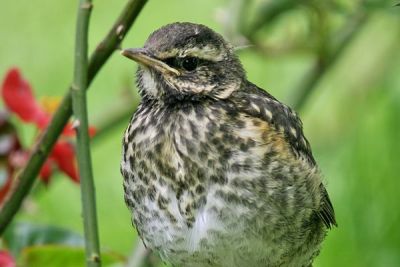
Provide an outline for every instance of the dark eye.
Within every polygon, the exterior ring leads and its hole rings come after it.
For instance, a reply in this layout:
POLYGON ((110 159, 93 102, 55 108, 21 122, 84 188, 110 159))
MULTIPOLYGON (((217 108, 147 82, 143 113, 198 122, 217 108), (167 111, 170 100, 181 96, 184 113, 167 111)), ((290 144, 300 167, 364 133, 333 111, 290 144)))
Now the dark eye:
POLYGON ((181 67, 186 70, 188 71, 192 71, 196 69, 198 65, 199 61, 198 58, 194 57, 186 57, 181 59, 181 67))

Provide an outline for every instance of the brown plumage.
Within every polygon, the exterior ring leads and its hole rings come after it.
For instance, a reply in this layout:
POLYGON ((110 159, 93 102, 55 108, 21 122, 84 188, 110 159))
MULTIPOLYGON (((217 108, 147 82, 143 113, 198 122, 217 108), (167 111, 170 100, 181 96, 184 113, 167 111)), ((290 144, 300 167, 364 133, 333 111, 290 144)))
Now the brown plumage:
POLYGON ((229 44, 219 35, 203 25, 187 23, 175 23, 163 27, 152 34, 142 49, 125 49, 122 54, 141 63, 138 73, 138 85, 142 100, 124 135, 121 171, 124 177, 125 201, 132 212, 134 225, 146 246, 160 253, 161 257, 174 265, 183 267, 296 266, 310 266, 319 249, 327 229, 336 224, 333 208, 324 186, 309 144, 302 131, 302 124, 295 112, 263 90, 247 81, 244 70, 229 44))

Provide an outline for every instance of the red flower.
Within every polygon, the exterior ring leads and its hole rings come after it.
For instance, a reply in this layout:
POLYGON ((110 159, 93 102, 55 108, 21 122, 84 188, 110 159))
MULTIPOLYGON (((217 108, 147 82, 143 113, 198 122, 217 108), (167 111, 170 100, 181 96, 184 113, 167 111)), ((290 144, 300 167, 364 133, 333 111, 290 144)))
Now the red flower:
POLYGON ((1 91, 4 103, 10 111, 18 115, 23 121, 37 124, 41 128, 46 126, 48 122, 48 117, 45 113, 36 102, 35 98, 34 98, 30 84, 22 78, 18 69, 13 68, 10 69, 5 78, 2 87, 2 91, 1 91))
MULTIPOLYGON (((44 129, 49 123, 51 119, 51 114, 47 113, 43 107, 37 102, 34 96, 30 85, 22 76, 18 68, 11 68, 6 75, 4 79, 1 91, 2 97, 5 104, 8 109, 19 117, 24 121, 29 123, 33 123, 40 129, 44 129)), ((68 123, 62 133, 67 136, 74 136, 75 132, 71 123, 68 123)), ((89 133, 92 137, 95 133, 95 128, 90 128, 89 133)))
POLYGON ((50 176, 52 175, 54 168, 59 170, 71 178, 72 181, 79 183, 79 176, 76 170, 75 155, 74 147, 70 142, 66 141, 58 141, 55 145, 51 153, 46 161, 42 167, 40 174, 41 179, 47 184, 50 180, 50 176))
POLYGON ((0 267, 14 267, 16 266, 15 262, 13 258, 8 252, 4 250, 0 250, 0 267))
POLYGON ((75 151, 73 146, 71 143, 64 141, 60 141, 56 143, 50 156, 50 160, 53 160, 61 171, 67 175, 74 181, 79 183, 79 177, 76 170, 75 165, 75 151))
MULTIPOLYGON (((4 79, 1 89, 2 98, 8 110, 15 114, 23 121, 29 123, 33 123, 40 130, 44 129, 49 123, 51 119, 51 114, 42 106, 36 101, 30 85, 22 76, 18 68, 12 68, 7 73, 4 79)), ((62 134, 63 138, 56 143, 47 160, 40 171, 40 176, 43 181, 48 183, 51 175, 56 168, 68 176, 75 182, 79 182, 79 178, 76 170, 75 155, 74 147, 65 137, 76 135, 71 123, 68 123, 64 129, 62 134)), ((95 132, 95 128, 90 128, 89 131, 91 136, 93 136, 95 132)), ((28 154, 25 152, 25 161, 28 161, 28 154)))

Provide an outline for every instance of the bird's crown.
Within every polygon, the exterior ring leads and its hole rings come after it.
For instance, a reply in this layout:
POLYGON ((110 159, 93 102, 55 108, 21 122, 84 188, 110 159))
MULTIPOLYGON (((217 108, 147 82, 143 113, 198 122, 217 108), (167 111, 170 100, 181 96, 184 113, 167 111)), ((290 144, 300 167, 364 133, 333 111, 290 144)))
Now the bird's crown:
POLYGON ((142 95, 150 98, 161 99, 173 97, 180 99, 186 99, 192 96, 197 97, 227 98, 234 91, 240 88, 242 81, 245 77, 244 71, 231 46, 220 35, 204 25, 189 23, 173 23, 162 27, 150 35, 143 48, 125 49, 122 54, 138 62, 141 66, 138 71, 138 84, 142 95))

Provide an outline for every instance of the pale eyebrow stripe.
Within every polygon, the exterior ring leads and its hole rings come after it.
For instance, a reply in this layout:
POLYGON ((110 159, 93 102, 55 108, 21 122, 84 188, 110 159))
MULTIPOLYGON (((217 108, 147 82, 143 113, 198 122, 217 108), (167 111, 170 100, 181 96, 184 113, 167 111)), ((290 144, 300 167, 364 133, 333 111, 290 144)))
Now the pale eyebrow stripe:
POLYGON ((197 58, 215 62, 222 61, 226 56, 226 52, 222 51, 218 51, 215 47, 207 46, 205 46, 201 48, 193 47, 195 48, 190 48, 186 50, 182 53, 182 51, 176 48, 172 50, 164 52, 159 53, 157 56, 160 60, 166 60, 167 58, 178 57, 183 57, 188 56, 197 57, 197 58))

